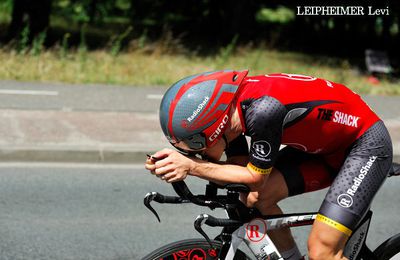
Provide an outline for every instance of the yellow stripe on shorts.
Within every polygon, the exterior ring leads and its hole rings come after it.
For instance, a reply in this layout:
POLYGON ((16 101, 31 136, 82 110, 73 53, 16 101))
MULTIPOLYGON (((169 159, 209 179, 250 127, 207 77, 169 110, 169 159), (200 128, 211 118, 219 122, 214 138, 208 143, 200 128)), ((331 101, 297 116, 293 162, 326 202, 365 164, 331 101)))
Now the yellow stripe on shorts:
POLYGON ((352 230, 351 230, 345 226, 321 214, 318 214, 316 218, 316 220, 317 220, 330 226, 342 232, 348 236, 349 236, 352 234, 352 230))
POLYGON ((267 169, 262 169, 255 166, 249 162, 247 165, 247 168, 251 171, 255 173, 264 175, 269 174, 271 173, 272 169, 272 167, 267 169))

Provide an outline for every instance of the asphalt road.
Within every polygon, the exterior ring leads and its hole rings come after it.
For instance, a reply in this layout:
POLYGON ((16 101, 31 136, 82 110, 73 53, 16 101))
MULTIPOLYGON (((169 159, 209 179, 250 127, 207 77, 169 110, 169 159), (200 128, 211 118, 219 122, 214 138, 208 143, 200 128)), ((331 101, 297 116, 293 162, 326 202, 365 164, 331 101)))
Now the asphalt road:
MULTIPOLYGON (((38 110, 90 111, 138 112, 147 113, 158 113, 159 104, 162 96, 165 92, 168 86, 162 87, 115 86, 105 85, 76 85, 56 83, 42 83, 28 82, 6 81, 0 81, 0 108, 11 109, 38 110)), ((396 119, 400 119, 399 108, 400 97, 396 96, 370 96, 366 95, 362 97, 375 111, 383 120, 396 119)))
MULTIPOLYGON (((211 211, 188 205, 154 205, 163 221, 160 225, 155 218, 142 204, 143 196, 150 191, 157 191, 167 194, 173 194, 171 187, 145 172, 142 165, 117 166, 109 165, 12 164, 0 164, 0 259, 97 259, 139 259, 153 249, 172 241, 200 236, 193 230, 192 222, 198 214, 211 211)), ((377 196, 372 206, 374 213, 368 243, 373 247, 384 241, 387 237, 400 232, 399 203, 398 188, 400 184, 400 177, 394 177, 388 180, 377 196)), ((325 191, 307 194, 287 200, 280 205, 288 212, 317 210, 325 191)), ((308 228, 299 228, 293 231, 300 247, 304 251, 308 228)), ((187 181, 196 193, 202 191, 204 182, 191 178, 187 181)), ((223 212, 212 212, 216 216, 224 216, 223 212)), ((214 236, 219 230, 208 230, 214 236)))
POLYGON ((56 83, 40 83, 30 82, 0 81, 0 108, 9 109, 38 110, 86 111, 138 112, 149 113, 156 113, 158 109, 162 94, 166 91, 166 87, 143 87, 123 86, 101 85, 76 85, 56 83))

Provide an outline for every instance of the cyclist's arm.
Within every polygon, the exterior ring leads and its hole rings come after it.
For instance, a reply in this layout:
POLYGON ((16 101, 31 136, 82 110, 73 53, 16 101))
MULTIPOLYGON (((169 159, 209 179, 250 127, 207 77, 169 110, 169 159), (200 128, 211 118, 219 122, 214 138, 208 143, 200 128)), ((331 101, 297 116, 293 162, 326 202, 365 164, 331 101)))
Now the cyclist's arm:
POLYGON ((261 174, 239 165, 235 165, 229 164, 221 165, 197 159, 193 159, 193 163, 192 163, 189 171, 189 175, 198 177, 221 184, 232 183, 240 183, 245 184, 250 187, 251 190, 257 190, 261 188, 264 184, 268 178, 268 174, 261 174))
POLYGON ((163 158, 155 162, 150 162, 149 159, 146 163, 146 169, 150 170, 151 172, 167 182, 172 182, 185 179, 188 174, 221 184, 232 183, 242 183, 248 185, 252 190, 256 190, 263 185, 268 176, 259 174, 246 167, 228 164, 220 164, 206 161, 196 158, 186 156, 172 149, 164 149, 155 153, 154 157, 163 158))

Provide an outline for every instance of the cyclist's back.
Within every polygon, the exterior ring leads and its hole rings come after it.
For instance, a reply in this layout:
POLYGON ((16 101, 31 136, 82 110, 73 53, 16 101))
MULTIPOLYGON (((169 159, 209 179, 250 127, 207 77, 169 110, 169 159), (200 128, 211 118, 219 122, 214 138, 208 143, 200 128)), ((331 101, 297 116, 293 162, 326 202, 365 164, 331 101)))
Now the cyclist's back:
MULTIPOLYGON (((251 140, 248 168, 258 172, 267 173, 274 167, 283 175, 288 189, 289 197, 331 186, 321 208, 318 220, 332 226, 348 235, 367 210, 373 197, 385 179, 392 162, 392 149, 390 137, 383 123, 379 118, 359 96, 343 85, 326 80, 307 76, 284 74, 270 74, 245 78, 237 103, 241 114, 242 127, 251 140), (279 150, 281 144, 287 145, 285 149, 279 150)), ((226 153, 231 154, 244 149, 244 142, 241 142, 241 147, 232 145, 226 153)))
POLYGON ((268 96, 278 100, 286 110, 285 117, 283 124, 284 129, 281 143, 296 147, 310 153, 330 153, 342 147, 348 147, 370 127, 380 119, 359 96, 343 85, 326 80, 317 78, 299 75, 281 74, 270 74, 263 76, 247 77, 244 81, 244 87, 240 97, 241 102, 249 104, 252 100, 256 100, 268 96))

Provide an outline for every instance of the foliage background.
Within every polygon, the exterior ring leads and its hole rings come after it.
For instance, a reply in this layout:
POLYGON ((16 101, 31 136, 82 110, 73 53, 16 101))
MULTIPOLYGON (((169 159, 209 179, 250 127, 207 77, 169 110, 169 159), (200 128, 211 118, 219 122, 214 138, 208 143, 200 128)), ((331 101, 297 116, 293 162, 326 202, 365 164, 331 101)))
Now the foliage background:
POLYGON ((311 74, 350 84, 359 91, 377 93, 399 93, 398 80, 400 53, 400 5, 395 1, 353 0, 343 1, 322 1, 232 0, 101 0, 0 0, 0 35, 2 60, 7 60, 7 68, 0 67, 0 77, 25 80, 36 80, 125 84, 169 84, 179 78, 201 70, 225 68, 250 68, 254 74, 258 73, 281 72, 311 74), (367 12, 369 5, 374 9, 382 8, 390 10, 390 15, 370 16, 306 16, 296 15, 298 6, 319 6, 363 6, 367 12), (373 49, 386 51, 395 70, 389 75, 376 75, 378 82, 368 80, 369 74, 365 67, 365 49, 373 49))

